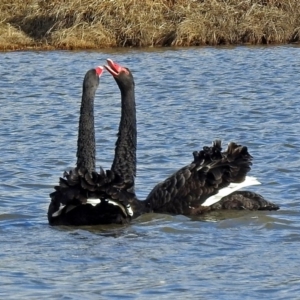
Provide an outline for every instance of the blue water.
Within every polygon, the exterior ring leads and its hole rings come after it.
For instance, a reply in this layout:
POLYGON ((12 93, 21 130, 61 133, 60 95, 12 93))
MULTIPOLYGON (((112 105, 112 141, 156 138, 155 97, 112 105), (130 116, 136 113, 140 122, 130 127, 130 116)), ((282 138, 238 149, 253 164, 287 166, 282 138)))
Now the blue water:
MULTIPOLYGON (((98 52, 26 52, 0 53, 0 146, 1 150, 0 211, 0 299, 165 299, 298 299, 300 290, 300 227, 299 140, 300 122, 300 48, 296 46, 273 47, 197 48, 151 50, 153 51, 118 50, 98 52), (135 77, 138 131, 138 165, 136 190, 140 199, 145 198, 155 184, 192 160, 192 153, 220 137, 225 145, 232 140, 247 146, 255 160, 250 175, 257 177, 263 184, 250 188, 271 201, 281 205, 278 212, 217 212, 208 216, 192 218, 154 214, 144 215, 127 226, 103 226, 83 228, 49 227, 46 216, 49 196, 63 171, 75 165, 78 121, 82 82, 85 72, 92 67, 105 64, 105 58, 111 58, 122 65, 130 68, 135 77)), ((120 113, 120 96, 118 86, 107 72, 102 76, 95 102, 97 141, 97 165, 108 169, 112 163, 120 113)))

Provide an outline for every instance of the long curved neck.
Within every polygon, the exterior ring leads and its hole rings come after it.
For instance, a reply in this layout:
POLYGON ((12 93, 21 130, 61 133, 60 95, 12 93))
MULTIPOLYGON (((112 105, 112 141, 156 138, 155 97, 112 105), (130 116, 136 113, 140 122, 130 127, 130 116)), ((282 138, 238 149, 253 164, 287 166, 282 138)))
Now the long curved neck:
POLYGON ((78 135, 77 150, 77 166, 86 168, 90 172, 95 170, 95 157, 96 153, 95 146, 95 139, 94 116, 94 101, 96 89, 83 86, 82 102, 81 103, 79 125, 78 135))
POLYGON ((129 191, 134 193, 134 182, 136 174, 136 158, 137 138, 136 115, 135 98, 134 85, 133 85, 125 90, 121 89, 121 100, 122 104, 121 113, 121 118, 119 126, 118 138, 116 143, 115 154, 114 160, 112 166, 112 170, 122 177, 128 183, 130 183, 131 187, 129 191))

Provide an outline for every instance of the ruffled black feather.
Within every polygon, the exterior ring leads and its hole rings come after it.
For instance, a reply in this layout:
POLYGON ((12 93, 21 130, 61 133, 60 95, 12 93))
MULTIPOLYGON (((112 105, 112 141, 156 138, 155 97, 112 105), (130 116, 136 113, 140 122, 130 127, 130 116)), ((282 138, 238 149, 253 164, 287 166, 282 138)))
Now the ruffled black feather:
MULTIPOLYGON (((101 168, 99 173, 94 172, 90 173, 84 168, 76 168, 64 173, 64 178, 60 178, 59 185, 54 187, 55 191, 50 194, 51 202, 48 214, 48 219, 50 224, 58 222, 63 223, 63 221, 58 217, 53 217, 53 214, 57 212, 62 205, 73 206, 77 207, 86 204, 88 198, 95 198, 105 202, 109 199, 115 200, 125 207, 128 203, 126 198, 120 196, 120 189, 124 187, 124 182, 115 174, 111 170, 105 171, 101 168)), ((124 224, 124 221, 128 216, 121 211, 118 207, 114 207, 114 209, 123 215, 123 218, 117 217, 119 223, 120 219, 124 224)), ((111 222, 115 222, 115 218, 113 216, 111 222)), ((78 208, 81 211, 86 211, 86 209, 78 208)), ((108 222, 108 212, 105 213, 108 222)), ((105 207, 109 207, 107 203, 105 207)), ((90 218, 86 215, 86 219, 90 218)), ((70 217, 69 212, 68 220, 70 217)))

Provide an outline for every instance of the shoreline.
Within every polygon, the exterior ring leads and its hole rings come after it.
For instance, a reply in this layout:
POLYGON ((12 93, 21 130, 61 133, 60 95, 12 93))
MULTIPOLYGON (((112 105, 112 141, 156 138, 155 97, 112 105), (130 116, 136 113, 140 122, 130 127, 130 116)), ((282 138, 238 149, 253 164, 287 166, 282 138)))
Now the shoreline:
POLYGON ((296 44, 300 43, 300 1, 296 0, 150 0, 139 1, 135 0, 129 0, 125 2, 121 0, 66 0, 62 1, 54 0, 47 1, 31 0, 2 0, 0 4, 0 51, 32 51, 67 50, 99 50, 119 48, 144 49, 152 48, 230 45, 234 46, 253 45, 273 45, 296 44))
POLYGON ((113 51, 118 50, 123 51, 123 50, 127 51, 132 50, 143 51, 168 50, 172 49, 176 50, 180 49, 197 48, 213 47, 222 49, 220 48, 249 47, 267 47, 290 46, 300 46, 300 42, 293 43, 285 43, 263 44, 248 44, 250 43, 239 44, 214 45, 188 46, 167 46, 163 47, 159 46, 154 47, 148 46, 150 47, 118 47, 92 48, 64 48, 46 47, 42 47, 44 46, 38 47, 30 46, 22 48, 18 48, 14 47, 2 49, 0 44, 0 53, 11 52, 23 52, 38 51, 42 52, 53 51, 100 51, 98 52, 105 51, 113 51))

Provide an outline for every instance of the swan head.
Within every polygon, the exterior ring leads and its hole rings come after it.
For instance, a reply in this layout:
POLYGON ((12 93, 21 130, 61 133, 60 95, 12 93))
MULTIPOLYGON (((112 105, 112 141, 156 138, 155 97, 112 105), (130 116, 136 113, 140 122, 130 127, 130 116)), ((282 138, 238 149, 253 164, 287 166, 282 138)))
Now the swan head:
POLYGON ((99 66, 97 67, 89 70, 86 74, 84 78, 83 84, 83 88, 85 89, 89 89, 96 90, 99 85, 99 79, 102 75, 104 71, 104 67, 103 66, 99 66))
POLYGON ((107 71, 113 76, 118 85, 121 90, 126 89, 128 89, 134 87, 134 81, 133 76, 130 70, 129 69, 118 64, 112 60, 111 59, 107 59, 107 65, 104 66, 107 71))

